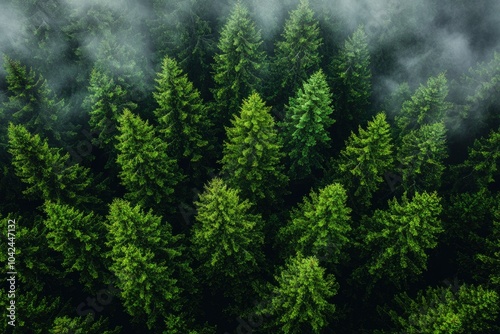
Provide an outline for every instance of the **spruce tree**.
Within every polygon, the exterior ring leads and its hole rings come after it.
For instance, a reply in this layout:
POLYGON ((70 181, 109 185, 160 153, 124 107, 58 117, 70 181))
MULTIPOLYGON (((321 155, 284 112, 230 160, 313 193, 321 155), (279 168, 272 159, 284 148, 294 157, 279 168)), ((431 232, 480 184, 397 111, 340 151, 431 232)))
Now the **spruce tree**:
POLYGON ((468 157, 462 166, 469 170, 470 170, 476 184, 478 188, 486 188, 488 184, 493 183, 497 179, 498 171, 497 165, 500 157, 500 130, 491 131, 486 138, 475 139, 473 146, 469 150, 468 157))
POLYGON ((283 156, 281 152, 282 144, 277 134, 273 118, 270 114, 270 110, 258 94, 254 93, 247 99, 243 101, 240 116, 234 116, 231 127, 227 128, 227 140, 224 144, 222 163, 222 172, 228 175, 228 186, 240 189, 242 197, 250 200, 254 203, 261 203, 262 199, 269 203, 276 202, 279 198, 287 181, 287 177, 283 174, 282 161, 283 156))
POLYGON ((332 102, 332 95, 328 86, 325 75, 320 69, 310 77, 297 92, 296 96, 290 99, 289 104, 286 108, 286 116, 281 126, 283 130, 283 142, 286 143, 284 148, 290 159, 290 175, 296 178, 306 178, 313 170, 323 168, 323 164, 325 160, 325 153, 330 147, 330 138, 328 130, 335 121, 331 116, 333 111, 332 102))

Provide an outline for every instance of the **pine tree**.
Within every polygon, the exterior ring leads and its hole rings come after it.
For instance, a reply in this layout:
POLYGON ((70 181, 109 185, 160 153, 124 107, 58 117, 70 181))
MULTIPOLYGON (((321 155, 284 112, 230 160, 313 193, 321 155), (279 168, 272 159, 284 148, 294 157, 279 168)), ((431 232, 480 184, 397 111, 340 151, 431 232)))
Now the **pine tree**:
POLYGON ((464 167, 471 171, 476 183, 479 188, 486 188, 491 183, 495 182, 498 172, 497 164, 500 157, 500 130, 495 131, 491 131, 489 135, 486 138, 476 139, 473 145, 469 150, 468 159, 463 163, 464 167))
POLYGON ((325 75, 320 70, 315 73, 303 84, 303 88, 298 90, 296 97, 291 98, 289 103, 284 121, 281 125, 283 129, 283 142, 286 143, 285 150, 288 154, 291 161, 290 174, 297 178, 304 178, 311 174, 312 170, 322 168, 325 157, 325 153, 330 147, 330 138, 328 132, 329 127, 336 121, 330 117, 333 111, 332 102, 332 95, 328 86, 325 75))
POLYGON ((97 200, 93 196, 88 194, 92 180, 89 169, 83 167, 77 164, 71 165, 69 154, 62 154, 60 149, 49 147, 47 140, 42 140, 39 134, 31 135, 24 126, 10 124, 8 129, 9 143, 9 151, 12 156, 12 162, 16 175, 29 187, 22 192, 27 195, 33 195, 40 199, 51 201, 78 204, 97 200))
POLYGON ((378 189, 380 183, 384 181, 383 176, 391 167, 393 163, 393 147, 391 143, 390 128, 384 113, 378 113, 368 124, 366 131, 359 126, 359 135, 352 133, 346 143, 346 148, 340 152, 340 160, 337 167, 343 183, 349 191, 354 191, 354 196, 358 198, 361 204, 368 205, 374 192, 378 189))
POLYGON ((262 40, 260 33, 256 30, 255 25, 251 20, 247 9, 242 3, 238 1, 232 10, 228 19, 221 32, 221 36, 217 46, 219 50, 214 58, 214 63, 213 67, 216 86, 213 91, 214 97, 217 103, 217 115, 211 120, 216 124, 228 125, 232 115, 236 113, 241 104, 243 99, 249 96, 254 90, 258 90, 261 84, 261 73, 263 65, 265 61, 265 55, 261 49, 262 40))
POLYGON ((153 215, 151 211, 145 212, 139 205, 133 206, 128 202, 117 198, 110 206, 107 229, 107 245, 110 249, 106 256, 110 258, 112 263, 109 269, 113 272, 117 279, 116 286, 120 291, 126 311, 137 320, 145 321, 149 329, 158 328, 164 328, 172 333, 177 333, 178 327, 183 325, 183 304, 186 297, 185 293, 194 279, 189 265, 183 257, 183 248, 178 245, 181 237, 173 235, 169 224, 162 221, 161 217, 153 215))
POLYGON ((317 257, 303 257, 300 253, 287 262, 286 267, 282 269, 279 275, 275 276, 276 285, 272 287, 272 293, 271 300, 258 313, 271 315, 274 320, 274 327, 272 332, 295 333, 320 333, 328 324, 328 320, 335 311, 335 305, 331 304, 329 300, 332 296, 336 295, 338 288, 338 284, 332 275, 325 275, 325 269, 321 268, 317 257))
POLYGON ((230 188, 220 178, 214 178, 205 187, 204 192, 200 194, 199 199, 196 203, 197 210, 196 221, 191 239, 195 250, 195 254, 201 265, 200 271, 207 283, 217 289, 222 287, 227 295, 236 294, 233 298, 241 298, 244 294, 240 291, 245 291, 252 282, 252 276, 259 270, 259 266, 262 262, 263 256, 261 248, 263 244, 262 220, 258 215, 249 214, 252 204, 247 200, 241 199, 238 190, 230 188))
POLYGON ((444 121, 445 117, 453 105, 446 100, 448 93, 448 88, 446 74, 442 73, 437 76, 428 79, 426 86, 421 85, 412 96, 410 100, 405 101, 400 112, 395 118, 396 123, 400 131, 404 133, 417 128, 425 124, 430 124, 444 121))
POLYGON ((370 256, 366 270, 373 276, 374 280, 385 279, 397 284, 414 279, 416 275, 421 274, 426 268, 427 255, 426 251, 437 247, 437 237, 443 230, 439 216, 442 210, 439 197, 435 192, 430 194, 425 192, 421 193, 416 192, 413 198, 409 199, 405 193, 399 202, 396 198, 388 202, 390 207, 386 210, 376 210, 365 226, 367 230, 365 239, 366 251, 370 256))
POLYGON ((492 232, 489 237, 485 240, 484 238, 480 238, 480 242, 486 242, 486 254, 476 254, 476 257, 483 263, 486 268, 488 272, 489 279, 491 284, 497 287, 500 287, 500 206, 498 203, 498 195, 497 197, 497 202, 493 208, 492 211, 494 219, 493 225, 492 232))
POLYGON ((300 252, 305 255, 312 255, 318 257, 321 261, 330 264, 339 264, 343 248, 351 241, 348 235, 351 230, 351 219, 350 217, 351 209, 346 206, 347 198, 347 194, 341 184, 335 183, 320 190, 319 193, 312 191, 308 199, 306 196, 298 208, 292 211, 290 223, 279 231, 280 238, 283 244, 291 245, 293 249, 292 253, 300 252))
POLYGON ((333 64, 334 80, 334 89, 336 93, 336 105, 339 115, 343 115, 343 118, 352 123, 353 121, 358 124, 366 119, 367 110, 372 92, 371 76, 371 62, 368 47, 367 37, 363 26, 360 26, 346 41, 338 56, 334 60, 333 64))
POLYGON ((318 20, 314 17, 314 13, 310 8, 308 0, 301 0, 297 8, 290 12, 290 17, 286 20, 281 40, 277 42, 275 47, 274 68, 274 74, 278 81, 276 86, 272 87, 273 92, 277 91, 278 99, 285 101, 291 92, 296 92, 299 88, 301 83, 306 80, 315 72, 319 70, 319 66, 321 61, 320 48, 323 42, 320 33, 318 20))
POLYGON ((101 317, 95 320, 93 314, 89 314, 84 317, 74 317, 72 318, 68 316, 57 317, 53 322, 52 327, 49 332, 51 334, 74 334, 78 333, 97 334, 117 334, 121 332, 122 328, 119 326, 113 329, 109 329, 109 319, 101 317))
POLYGON ((228 185, 233 188, 237 188, 241 190, 242 197, 250 200, 254 203, 259 203, 264 199, 268 202, 276 202, 279 198, 278 191, 283 192, 283 188, 287 181, 287 177, 283 174, 281 162, 283 155, 280 151, 282 147, 282 143, 278 137, 273 118, 270 114, 270 108, 266 106, 264 102, 256 92, 243 102, 240 115, 235 117, 232 121, 232 127, 226 129, 228 138, 224 145, 222 164, 222 172, 228 175, 228 185))
POLYGON ((169 146, 162 138, 158 137, 153 126, 144 121, 140 117, 125 109, 123 113, 118 120, 119 126, 118 143, 116 147, 118 151, 117 162, 121 169, 119 176, 127 191, 126 198, 142 206, 155 208, 164 210, 164 204, 173 202, 172 194, 175 186, 181 179, 176 161, 168 155, 169 146))
POLYGON ((419 129, 410 131, 402 137, 401 144, 398 149, 397 159, 401 165, 402 180, 405 191, 429 191, 439 189, 445 168, 444 161, 447 157, 446 136, 446 129, 443 123, 426 124, 422 125, 419 129))
POLYGON ((187 75, 183 73, 175 60, 167 56, 163 60, 162 69, 157 75, 157 85, 156 90, 153 94, 158 105, 155 114, 161 128, 160 132, 163 136, 164 140, 169 143, 169 155, 177 161, 184 169, 184 174, 191 176, 196 173, 200 173, 200 162, 206 162, 213 148, 208 138, 213 126, 208 118, 207 110, 200 96, 199 92, 188 79, 187 75))

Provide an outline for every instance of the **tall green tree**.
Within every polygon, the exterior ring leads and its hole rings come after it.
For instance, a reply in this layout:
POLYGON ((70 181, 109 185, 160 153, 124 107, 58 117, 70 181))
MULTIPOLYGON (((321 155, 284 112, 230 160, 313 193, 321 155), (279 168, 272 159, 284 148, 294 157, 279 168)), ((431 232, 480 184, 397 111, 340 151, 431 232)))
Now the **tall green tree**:
POLYGON ((410 100, 405 101, 402 106, 400 113, 395 118, 395 120, 400 132, 404 133, 417 128, 425 124, 430 124, 444 121, 447 114, 452 109, 452 104, 447 101, 448 89, 447 79, 444 72, 437 76, 429 78, 425 86, 421 85, 412 96, 410 100))
POLYGON ((448 287, 431 287, 419 292, 415 298, 410 298, 406 292, 396 297, 396 302, 401 311, 390 310, 389 314, 394 324, 394 331, 413 334, 420 333, 434 333, 438 334, 457 333, 494 333, 498 328, 494 323, 499 311, 499 295, 494 291, 481 286, 461 285, 456 292, 448 287))
POLYGON ((491 183, 495 182, 498 177, 498 170, 497 166, 500 155, 500 129, 495 131, 491 131, 487 137, 478 139, 475 140, 473 146, 469 149, 468 158, 463 164, 466 169, 470 171, 478 188, 486 188, 491 183))
POLYGON ((118 142, 116 146, 118 153, 117 162, 121 169, 119 176, 127 191, 126 198, 137 204, 147 207, 154 207, 161 210, 165 209, 165 204, 174 202, 172 196, 175 186, 181 179, 176 161, 169 154, 169 144, 156 134, 155 128, 130 111, 126 109, 118 119, 119 127, 118 142))
POLYGON ((248 291, 248 286, 252 281, 263 260, 262 247, 264 238, 261 217, 250 213, 252 204, 247 200, 241 198, 237 189, 230 188, 220 178, 214 178, 205 187, 204 192, 200 194, 199 201, 195 202, 197 209, 196 221, 191 240, 193 244, 195 256, 200 263, 200 273, 205 279, 205 283, 217 289, 224 288, 224 293, 240 300, 243 295, 242 291, 248 291))
POLYGON ((366 237, 364 237, 365 249, 369 255, 369 260, 366 266, 361 271, 367 270, 374 280, 384 279, 389 280, 397 285, 406 281, 410 281, 423 272, 427 266, 427 251, 436 247, 438 235, 443 232, 442 223, 439 216, 442 210, 439 197, 436 192, 430 194, 425 192, 421 193, 416 192, 413 198, 409 199, 405 193, 400 201, 394 199, 389 201, 389 208, 385 210, 376 210, 363 229, 366 229, 366 237))
POLYGON ((254 203, 261 203, 264 199, 267 203, 276 202, 279 198, 288 180, 283 173, 282 161, 283 155, 281 151, 282 144, 276 130, 274 121, 270 113, 270 109, 256 92, 243 101, 240 116, 235 115, 232 121, 232 127, 227 128, 227 140, 224 144, 222 163, 222 172, 228 175, 228 186, 240 189, 242 197, 250 200, 254 203))
POLYGON ((179 245, 181 236, 172 235, 171 226, 150 211, 146 212, 138 205, 132 205, 128 202, 117 198, 112 202, 107 220, 107 245, 111 250, 105 255, 113 261, 109 269, 116 275, 116 286, 120 291, 125 309, 137 321, 145 322, 150 330, 154 328, 161 328, 170 333, 180 333, 186 320, 183 315, 185 301, 189 298, 185 294, 191 287, 194 278, 188 262, 183 256, 183 247, 179 245))
POLYGON ((275 277, 276 285, 272 286, 272 294, 270 300, 258 313, 271 315, 274 323, 273 332, 278 331, 284 333, 320 333, 328 324, 328 320, 335 311, 335 305, 331 304, 330 299, 337 293, 338 285, 333 275, 325 275, 325 269, 320 266, 317 257, 303 257, 300 253, 288 261, 285 267, 275 277))
POLYGON ((386 117, 384 113, 378 113, 368 124, 366 130, 360 127, 358 136, 352 132, 346 143, 346 147, 341 151, 339 160, 337 166, 342 182, 350 192, 354 191, 354 195, 362 205, 369 205, 373 193, 378 190, 379 184, 384 181, 383 176, 390 169, 393 164, 393 148, 390 130, 390 125, 386 122, 386 117))
POLYGON ((306 196, 300 206, 291 212, 291 216, 290 223, 281 229, 279 235, 283 244, 291 245, 292 250, 292 254, 299 252, 307 256, 310 255, 315 256, 329 264, 339 264, 342 253, 344 247, 350 242, 349 233, 352 229, 350 216, 351 210, 346 204, 347 200, 347 195, 342 185, 338 183, 334 183, 320 190, 319 193, 312 191, 308 199, 306 196))
POLYGON ((202 100, 199 92, 188 79, 175 60, 167 56, 163 60, 161 71, 157 74, 156 83, 157 81, 156 91, 153 95, 159 107, 154 112, 160 126, 160 131, 165 141, 169 143, 169 153, 183 169, 185 175, 192 177, 196 173, 200 174, 201 162, 207 163, 207 158, 213 149, 209 137, 213 126, 208 117, 207 109, 202 100))
POLYGON ((367 113, 367 109, 369 105, 372 92, 372 79, 370 54, 368 48, 367 37, 363 26, 359 26, 357 30, 347 39, 338 56, 333 60, 334 84, 333 86, 336 93, 336 97, 335 106, 341 116, 350 123, 355 122, 358 124, 366 119, 367 113))
POLYGON ((60 201, 67 203, 79 204, 96 200, 94 196, 88 194, 92 181, 90 170, 77 164, 72 164, 68 153, 62 155, 62 149, 49 147, 48 141, 41 139, 40 135, 36 134, 31 134, 23 125, 14 125, 11 123, 8 128, 9 144, 9 151, 12 156, 12 164, 16 174, 28 187, 23 193, 27 195, 33 195, 37 198, 44 200, 55 201, 60 201))
POLYGON ((217 45, 218 51, 215 56, 213 65, 215 86, 213 91, 214 97, 217 103, 217 111, 215 117, 211 120, 216 124, 228 125, 233 114, 237 112, 244 98, 246 98, 255 90, 259 90, 261 85, 261 72, 263 68, 265 60, 265 55, 261 48, 262 40, 260 32, 256 30, 255 24, 251 19, 247 8, 239 1, 234 6, 227 21, 222 30, 219 41, 217 45))
POLYGON ((428 124, 423 125, 418 129, 410 131, 402 137, 401 144, 398 148, 397 161, 401 164, 402 182, 405 191, 429 191, 439 189, 445 168, 444 161, 447 157, 446 136, 446 129, 443 122, 428 124))
POLYGON ((332 95, 326 81, 326 77, 320 69, 312 75, 303 85, 298 91, 295 97, 290 98, 289 104, 286 108, 286 113, 284 121, 280 124, 283 130, 283 142, 286 143, 284 148, 290 159, 290 175, 297 178, 304 178, 311 174, 312 170, 324 168, 323 164, 325 160, 325 153, 330 147, 330 137, 328 133, 328 129, 335 121, 331 116, 333 111, 332 102, 332 95))
POLYGON ((486 242, 486 252, 483 254, 476 254, 476 256, 484 265, 487 269, 490 283, 494 285, 497 289, 498 292, 500 288, 500 206, 498 203, 498 195, 497 198, 497 203, 492 209, 493 216, 494 220, 492 229, 491 233, 485 241, 482 237, 481 241, 486 242))
POLYGON ((290 93, 296 92, 299 88, 301 83, 309 78, 314 72, 318 71, 321 60, 320 48, 322 44, 322 40, 320 33, 318 20, 314 17, 314 13, 310 8, 308 0, 301 0, 297 8, 290 12, 289 17, 285 23, 284 30, 279 41, 276 42, 274 59, 273 64, 274 74, 278 83, 270 89, 278 95, 278 101, 286 101, 290 93))

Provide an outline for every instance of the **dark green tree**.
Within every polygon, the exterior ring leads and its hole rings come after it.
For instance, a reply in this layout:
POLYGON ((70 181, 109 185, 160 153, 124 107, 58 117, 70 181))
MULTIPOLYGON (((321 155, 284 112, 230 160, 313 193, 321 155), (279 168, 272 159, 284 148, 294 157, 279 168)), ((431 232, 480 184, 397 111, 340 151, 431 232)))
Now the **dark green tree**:
POLYGON ((360 26, 346 41, 338 56, 334 59, 333 63, 334 83, 333 88, 336 93, 335 98, 335 104, 338 114, 342 116, 342 121, 346 121, 357 124, 364 122, 367 117, 367 109, 369 105, 372 92, 372 83, 371 62, 366 33, 364 27, 360 26))
POLYGON ((270 88, 277 96, 279 101, 286 101, 290 94, 298 90, 302 82, 308 79, 312 74, 318 70, 321 60, 320 48, 322 44, 322 40, 320 33, 318 20, 314 17, 314 13, 310 8, 308 0, 301 0, 297 8, 290 12, 290 17, 286 20, 282 37, 276 44, 275 49, 275 55, 273 63, 274 75, 277 81, 275 86, 270 88))
POLYGON ((239 189, 243 198, 248 199, 257 204, 264 200, 268 203, 279 201, 279 193, 283 193, 283 188, 287 182, 287 177, 283 174, 282 161, 283 156, 281 152, 282 144, 277 134, 274 121, 270 113, 270 108, 266 106, 264 102, 256 92, 243 102, 240 115, 235 117, 232 121, 233 126, 226 129, 228 138, 224 145, 222 164, 222 172, 228 175, 228 186, 239 189))
POLYGON ((202 162, 207 163, 207 156, 212 155, 213 147, 209 139, 212 125, 208 118, 207 108, 201 98, 199 92, 188 79, 187 75, 183 73, 175 60, 167 56, 163 60, 162 69, 157 75, 157 83, 156 90, 153 94, 158 106, 154 113, 160 125, 160 132, 165 140, 169 145, 169 155, 176 160, 183 169, 185 175, 193 177, 195 173, 200 173, 202 162))
POLYGON ((389 171, 393 163, 393 148, 390 130, 390 125, 386 122, 386 117, 384 113, 378 113, 368 124, 366 130, 359 127, 359 135, 352 133, 346 143, 346 147, 341 151, 339 161, 337 165, 338 171, 341 176, 341 181, 349 191, 354 192, 354 196, 359 199, 360 203, 364 205, 369 205, 373 193, 378 190, 379 184, 384 181, 383 177, 385 172, 389 171))
POLYGON ((233 8, 227 21, 222 30, 218 45, 218 51, 215 56, 213 65, 215 86, 213 92, 216 103, 217 112, 215 116, 212 120, 215 124, 228 125, 233 114, 237 112, 244 98, 246 98, 255 90, 259 90, 261 83, 261 74, 265 60, 265 55, 261 48, 262 41, 260 32, 256 30, 254 22, 250 18, 248 10, 242 3, 238 1, 233 8))
POLYGON ((332 102, 332 96, 324 74, 320 69, 310 77, 297 92, 296 96, 290 99, 286 111, 285 119, 281 124, 283 135, 284 149, 290 159, 290 175, 296 178, 306 178, 314 169, 322 169, 325 158, 325 153, 330 147, 330 138, 328 130, 335 121, 331 116, 333 111, 332 102))
POLYGON ((402 184, 405 190, 410 192, 427 190, 428 191, 439 189, 445 168, 444 161, 447 157, 446 136, 446 129, 443 123, 426 124, 415 130, 410 131, 402 137, 401 144, 398 148, 397 161, 401 164, 402 184))
POLYGON ((489 184, 494 182, 498 175, 497 168, 498 159, 500 158, 500 130, 492 131, 486 138, 476 139, 473 145, 469 150, 468 158, 463 164, 466 169, 472 173, 470 173, 474 178, 475 184, 480 188, 485 188, 489 184))
MULTIPOLYGON (((476 254, 477 258, 483 263, 487 270, 489 274, 489 282, 497 288, 497 292, 500 288, 500 206, 498 203, 498 195, 497 198, 497 202, 492 210, 494 220, 493 225, 492 231, 490 235, 486 240, 486 250, 485 254, 476 254)), ((483 238, 480 240, 484 242, 483 238)))
POLYGON ((97 200, 95 197, 87 193, 90 189, 92 182, 92 178, 90 174, 90 170, 77 164, 71 164, 70 158, 68 153, 62 155, 62 149, 49 147, 47 140, 42 140, 39 134, 31 135, 24 126, 10 124, 8 129, 9 141, 9 151, 12 156, 12 162, 16 175, 29 187, 22 192, 27 195, 33 195, 39 199, 60 202, 78 204, 97 200))
POLYGON ((116 275, 116 286, 119 290, 125 309, 137 321, 145 322, 150 330, 154 328, 162 328, 170 333, 181 333, 186 320, 183 316, 184 305, 188 297, 185 294, 194 280, 191 269, 183 256, 184 249, 179 245, 181 236, 174 236, 168 223, 162 221, 161 217, 153 215, 151 211, 145 212, 139 205, 133 206, 128 202, 117 198, 110 206, 107 228, 107 245, 111 250, 105 255, 113 261, 109 269, 116 275))
POLYGON ((109 329, 109 324, 108 326, 109 319, 102 317, 100 317, 96 320, 92 314, 89 314, 85 317, 74 317, 72 318, 67 316, 57 317, 54 321, 52 327, 49 331, 50 334, 117 334, 121 332, 121 327, 117 327, 113 329, 109 329))
POLYGON ((328 324, 328 320, 335 311, 335 305, 331 304, 330 299, 337 293, 338 285, 333 275, 325 275, 325 269, 320 266, 317 257, 303 257, 300 253, 288 261, 285 267, 275 277, 276 285, 272 287, 272 293, 270 301, 258 312, 262 314, 270 314, 274 322, 273 332, 278 331, 284 333, 320 333, 328 324))
POLYGON ((176 161, 168 155, 169 144, 156 134, 155 128, 126 108, 118 120, 119 126, 118 142, 116 147, 118 151, 117 162, 121 169, 119 176, 127 191, 126 198, 141 206, 157 208, 163 210, 166 203, 172 203, 174 188, 181 178, 176 161))

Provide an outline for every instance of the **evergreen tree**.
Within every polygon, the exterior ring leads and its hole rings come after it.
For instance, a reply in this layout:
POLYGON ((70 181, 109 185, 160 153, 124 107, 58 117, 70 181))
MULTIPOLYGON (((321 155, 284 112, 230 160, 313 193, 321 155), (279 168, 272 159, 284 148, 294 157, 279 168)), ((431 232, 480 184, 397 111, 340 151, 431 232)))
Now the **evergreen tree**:
POLYGON ((415 275, 421 274, 426 268, 427 255, 426 251, 437 247, 437 237, 443 231, 440 216, 442 209, 439 198, 436 192, 429 194, 425 192, 421 193, 416 192, 412 199, 408 199, 405 193, 399 202, 396 198, 389 202, 389 208, 385 210, 376 210, 372 217, 368 220, 366 235, 364 239, 366 250, 370 257, 367 267, 360 270, 368 270, 369 274, 373 276, 375 280, 386 279, 396 284, 413 279, 415 275))
POLYGON ((285 101, 291 92, 296 92, 302 82, 306 80, 315 72, 319 70, 319 66, 321 61, 320 48, 322 44, 322 40, 320 33, 318 20, 314 17, 314 13, 310 8, 308 0, 301 0, 297 8, 290 12, 290 16, 286 21, 282 35, 282 39, 277 42, 275 47, 274 70, 277 81, 276 86, 270 88, 276 93, 279 100, 285 101))
POLYGON ((491 131, 487 138, 476 139, 473 145, 469 150, 468 159, 464 162, 463 166, 472 172, 470 173, 474 176, 475 182, 479 188, 484 188, 488 186, 488 184, 495 182, 495 178, 497 177, 497 163, 500 156, 500 130, 491 131))
POLYGON ((172 194, 175 186, 181 179, 176 161, 168 155, 169 145, 162 138, 157 136, 155 128, 139 117, 126 109, 118 120, 119 126, 118 143, 116 147, 118 151, 117 162, 121 169, 119 176, 127 191, 126 198, 142 206, 160 208, 164 211, 164 204, 173 202, 172 194))
POLYGON ((244 294, 240 291, 248 291, 248 284, 252 282, 253 275, 259 270, 259 266, 262 262, 263 256, 261 248, 263 244, 262 222, 260 217, 249 213, 252 205, 248 200, 242 200, 239 195, 239 191, 228 187, 220 178, 214 178, 208 184, 196 203, 197 211, 196 219, 197 223, 194 227, 192 238, 194 253, 201 265, 200 270, 207 284, 216 288, 223 288, 226 295, 235 294, 231 297, 240 299, 244 294))
POLYGON ((351 209, 346 206, 347 198, 347 194, 341 184, 335 183, 320 190, 319 193, 312 191, 309 198, 305 197, 303 203, 299 205, 298 209, 292 211, 290 223, 280 230, 280 237, 283 243, 291 246, 295 252, 299 252, 305 255, 312 255, 324 260, 327 264, 338 264, 342 253, 343 247, 347 245, 350 241, 348 234, 351 230, 351 219, 350 217, 351 209))
POLYGON ((249 96, 254 90, 258 90, 261 84, 261 73, 263 65, 265 61, 265 55, 261 49, 262 39, 259 31, 256 30, 255 25, 250 18, 248 10, 242 3, 238 1, 232 10, 228 19, 221 32, 221 36, 217 46, 218 51, 214 58, 213 71, 214 69, 214 80, 216 84, 213 94, 217 103, 217 115, 211 120, 216 124, 228 125, 232 115, 237 111, 241 104, 243 99, 249 96))
POLYGON ((343 120, 347 120, 352 123, 353 121, 358 124, 366 119, 367 114, 367 110, 372 92, 372 87, 371 80, 372 76, 370 67, 371 63, 368 47, 367 37, 363 26, 360 26, 346 41, 338 56, 334 60, 333 64, 334 80, 334 89, 336 93, 336 107, 343 120))
POLYGON ((241 190, 242 197, 250 200, 254 203, 259 203, 264 199, 268 202, 276 202, 279 198, 278 192, 282 192, 288 178, 283 174, 281 162, 283 155, 280 151, 282 144, 277 134, 273 118, 270 114, 270 108, 266 106, 264 102, 256 92, 243 102, 240 115, 235 117, 232 121, 232 127, 226 129, 228 138, 224 145, 222 164, 222 172, 228 175, 228 185, 233 188, 237 188, 241 190))
POLYGON ((31 135, 24 126, 10 124, 8 129, 9 141, 9 152, 13 155, 12 163, 16 174, 23 182, 29 186, 23 193, 27 195, 34 195, 40 199, 52 201, 77 204, 96 200, 93 196, 88 194, 92 180, 89 169, 83 167, 77 164, 71 165, 69 159, 69 154, 61 154, 62 149, 53 148, 49 147, 47 140, 42 140, 39 134, 31 135))
MULTIPOLYGON (((494 219, 492 232, 486 240, 486 254, 476 254, 477 258, 484 264, 487 269, 489 276, 490 283, 497 287, 497 292, 500 287, 500 204, 498 204, 498 195, 497 197, 497 202, 493 208, 492 211, 494 219)), ((485 241, 482 237, 479 241, 483 242, 485 241)))
POLYGON ((404 189, 411 192, 415 191, 434 190, 439 189, 444 170, 445 170, 444 161, 447 157, 446 136, 446 129, 443 123, 428 124, 422 125, 419 129, 410 131, 401 139, 401 144, 398 148, 397 159, 401 165, 402 179, 404 189))
POLYGON ((325 153, 330 147, 330 138, 328 132, 329 127, 336 121, 329 116, 333 113, 332 102, 332 95, 326 81, 326 77, 321 70, 315 73, 303 84, 303 88, 298 91, 296 97, 291 98, 286 112, 285 120, 281 125, 283 129, 283 141, 285 143, 285 150, 288 154, 291 161, 290 174, 298 178, 304 178, 311 174, 313 169, 322 168, 325 157, 325 153))
POLYGON ((157 86, 154 95, 158 107, 155 111, 155 115, 158 120, 165 141, 169 143, 169 155, 177 161, 184 170, 184 174, 193 177, 195 173, 199 173, 200 164, 207 161, 206 157, 210 154, 213 148, 208 138, 211 131, 212 125, 208 118, 207 109, 204 105, 199 92, 188 79, 175 60, 167 56, 163 60, 162 69, 157 75, 157 86))
POLYGON ((345 149, 341 151, 337 168, 342 176, 341 181, 346 186, 349 191, 354 191, 354 196, 358 198, 361 204, 368 205, 374 192, 377 191, 379 184, 383 182, 383 176, 391 167, 393 163, 393 147, 391 143, 390 127, 386 120, 385 113, 378 113, 368 124, 366 131, 359 126, 359 135, 352 133, 346 143, 345 149))
POLYGON ((445 117, 453 105, 446 100, 448 93, 448 88, 446 74, 442 73, 437 76, 428 79, 426 86, 421 85, 412 96, 410 100, 405 101, 402 106, 400 113, 395 118, 396 123, 400 131, 404 133, 421 126, 425 124, 430 124, 444 121, 445 117))
POLYGON ((338 284, 332 275, 325 275, 325 270, 319 264, 317 257, 303 257, 300 253, 290 259, 286 265, 275 278, 277 284, 272 287, 272 294, 270 302, 261 309, 258 313, 271 315, 274 320, 275 326, 273 333, 277 330, 284 333, 320 333, 328 324, 328 320, 335 311, 335 305, 331 304, 329 300, 332 296, 336 295, 338 288, 338 284))
POLYGON ((494 325, 499 309, 499 295, 494 291, 486 289, 481 286, 463 285, 456 292, 449 288, 428 288, 424 291, 419 291, 416 297, 412 300, 406 292, 396 297, 397 305, 403 310, 399 312, 392 310, 388 312, 395 326, 394 331, 412 334, 421 333, 435 333, 440 334, 457 333, 494 333, 498 327, 494 325))
POLYGON ((184 322, 183 315, 184 294, 193 282, 194 277, 188 264, 183 257, 183 248, 177 245, 181 237, 173 235, 169 224, 161 221, 161 217, 153 215, 150 211, 145 213, 139 205, 134 206, 125 200, 116 199, 110 206, 107 229, 107 245, 110 249, 106 256, 110 258, 112 263, 109 269, 115 274, 117 280, 116 286, 120 291, 124 306, 128 313, 138 321, 144 321, 150 330, 154 328, 163 328, 170 333, 178 333, 184 322))
POLYGON ((93 314, 89 314, 85 317, 73 317, 73 318, 66 316, 58 317, 54 320, 53 325, 49 332, 51 334, 84 334, 82 333, 91 334, 117 334, 121 332, 121 327, 117 326, 117 327, 113 329, 109 329, 108 318, 100 317, 95 321, 93 314))

